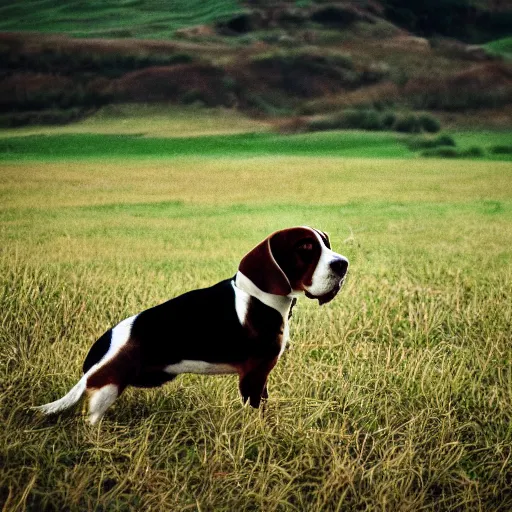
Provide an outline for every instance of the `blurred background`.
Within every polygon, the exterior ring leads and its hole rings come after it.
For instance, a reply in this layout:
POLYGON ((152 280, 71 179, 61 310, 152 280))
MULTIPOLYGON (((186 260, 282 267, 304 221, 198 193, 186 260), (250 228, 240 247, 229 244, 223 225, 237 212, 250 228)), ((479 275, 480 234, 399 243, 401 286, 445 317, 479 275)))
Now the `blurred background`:
POLYGON ((128 1, 64 0, 60 2, 23 0, 0 3, 0 127, 7 128, 35 125, 61 125, 93 116, 128 116, 138 114, 137 104, 190 105, 238 111, 249 117, 270 121, 272 127, 287 133, 342 128, 407 132, 436 132, 441 128, 510 128, 512 111, 512 3, 507 0, 431 0, 423 3, 404 0, 370 0, 331 2, 319 0, 274 1, 200 0, 132 0, 128 1))

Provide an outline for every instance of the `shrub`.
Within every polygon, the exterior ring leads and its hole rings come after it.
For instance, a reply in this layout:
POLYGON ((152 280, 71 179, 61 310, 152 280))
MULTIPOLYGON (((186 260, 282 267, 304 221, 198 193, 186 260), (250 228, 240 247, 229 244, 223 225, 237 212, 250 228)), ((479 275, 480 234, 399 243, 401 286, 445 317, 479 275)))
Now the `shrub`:
MULTIPOLYGON (((419 117, 413 114, 400 115, 390 111, 383 111, 373 108, 359 109, 349 109, 333 114, 315 118, 305 121, 306 129, 312 131, 343 129, 357 129, 373 131, 389 130, 393 130, 405 133, 421 133, 426 124, 431 131, 434 124, 436 129, 440 128, 440 124, 438 120, 429 116, 423 116, 419 117), (424 118, 428 118, 428 122, 425 122, 424 118), (431 125, 427 124, 431 121, 431 125)), ((441 146, 455 146, 455 141, 448 135, 442 135, 435 139, 428 138, 420 139, 416 138, 408 142, 412 149, 426 149, 441 146)))
POLYGON ((476 146, 473 146, 461 152, 460 156, 465 157, 482 157, 485 155, 485 151, 480 147, 476 146))
POLYGON ((419 122, 423 130, 429 133, 436 133, 440 131, 441 125, 440 121, 436 118, 428 114, 424 114, 419 117, 419 122))
POLYGON ((407 141, 407 146, 412 150, 429 149, 441 147, 455 147, 456 145, 455 140, 449 135, 444 134, 439 136, 435 138, 415 137, 412 138, 407 141))
POLYGON ((391 112, 386 112, 382 117, 382 121, 383 129, 391 130, 394 126, 396 122, 397 117, 395 113, 391 112))
POLYGON ((500 154, 505 155, 512 154, 512 146, 502 145, 495 145, 497 146, 493 146, 490 148, 490 152, 494 154, 500 154))
POLYGON ((181 101, 185 104, 202 104, 202 105, 206 104, 205 95, 201 90, 197 89, 192 89, 182 94, 181 101))
POLYGON ((343 113, 342 120, 343 118, 346 128, 358 129, 376 131, 385 129, 384 128, 382 117, 377 110, 348 110, 343 113))
MULTIPOLYGON (((382 112, 376 109, 348 109, 338 113, 315 118, 306 122, 307 129, 311 131, 342 129, 357 129, 374 131, 387 130, 394 130, 406 133, 421 133, 424 126, 422 118, 409 113, 402 117, 393 112, 387 111, 382 112)), ((447 135, 443 135, 435 139, 416 139, 409 143, 416 149, 420 149, 431 148, 444 145, 449 146, 455 146, 454 139, 447 135)), ((436 122, 436 127, 440 128, 440 124, 435 118, 431 118, 436 122)))
POLYGON ((436 141, 438 146, 450 146, 455 147, 456 143, 452 136, 446 134, 442 134, 434 140, 436 141))
POLYGON ((418 117, 412 114, 409 114, 404 117, 398 118, 393 128, 397 131, 405 133, 420 133, 422 130, 422 126, 420 122, 418 117))
POLYGON ((429 157, 455 158, 459 157, 460 155, 459 151, 456 148, 443 146, 444 147, 439 147, 426 150, 421 153, 422 156, 429 157))
POLYGON ((367 109, 369 110, 346 110, 339 113, 310 120, 307 124, 307 129, 310 131, 332 130, 339 129, 356 129, 377 131, 386 129, 383 123, 383 115, 375 110, 367 109))
POLYGON ((482 148, 477 146, 473 146, 465 150, 459 150, 454 147, 441 146, 436 148, 428 149, 422 152, 422 156, 431 157, 454 158, 478 158, 484 156, 485 152, 482 148))

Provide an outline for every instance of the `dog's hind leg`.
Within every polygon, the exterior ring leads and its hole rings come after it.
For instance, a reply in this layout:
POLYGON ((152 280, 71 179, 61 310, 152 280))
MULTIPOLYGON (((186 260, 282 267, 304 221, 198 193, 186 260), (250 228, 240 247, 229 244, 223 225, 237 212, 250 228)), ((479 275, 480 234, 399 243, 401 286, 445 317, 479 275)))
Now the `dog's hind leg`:
POLYGON ((98 423, 106 411, 115 401, 129 383, 131 375, 136 372, 136 363, 137 359, 132 359, 135 351, 125 350, 115 356, 90 374, 87 379, 86 387, 89 398, 89 421, 92 425, 98 423))
POLYGON ((98 423, 106 411, 114 402, 120 394, 118 385, 110 383, 100 388, 88 388, 89 400, 89 415, 88 419, 91 425, 98 423))

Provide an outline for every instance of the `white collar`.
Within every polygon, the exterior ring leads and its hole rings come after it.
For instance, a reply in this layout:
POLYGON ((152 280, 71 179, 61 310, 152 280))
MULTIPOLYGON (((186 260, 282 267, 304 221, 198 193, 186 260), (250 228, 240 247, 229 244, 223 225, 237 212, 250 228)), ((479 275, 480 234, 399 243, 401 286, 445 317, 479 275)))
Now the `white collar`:
POLYGON ((239 289, 251 296, 254 297, 266 305, 276 310, 286 319, 288 318, 288 313, 294 297, 292 295, 284 296, 268 293, 263 291, 259 288, 247 277, 238 270, 234 280, 234 285, 239 289))

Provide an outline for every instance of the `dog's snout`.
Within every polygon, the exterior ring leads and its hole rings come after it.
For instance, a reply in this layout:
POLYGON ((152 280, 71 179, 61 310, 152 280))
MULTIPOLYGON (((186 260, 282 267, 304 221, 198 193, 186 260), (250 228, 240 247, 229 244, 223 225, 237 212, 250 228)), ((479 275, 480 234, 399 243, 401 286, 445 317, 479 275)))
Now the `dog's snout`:
POLYGON ((340 257, 335 259, 330 262, 330 266, 333 272, 335 272, 338 276, 342 277, 346 274, 348 267, 348 262, 349 261, 344 258, 340 257))

